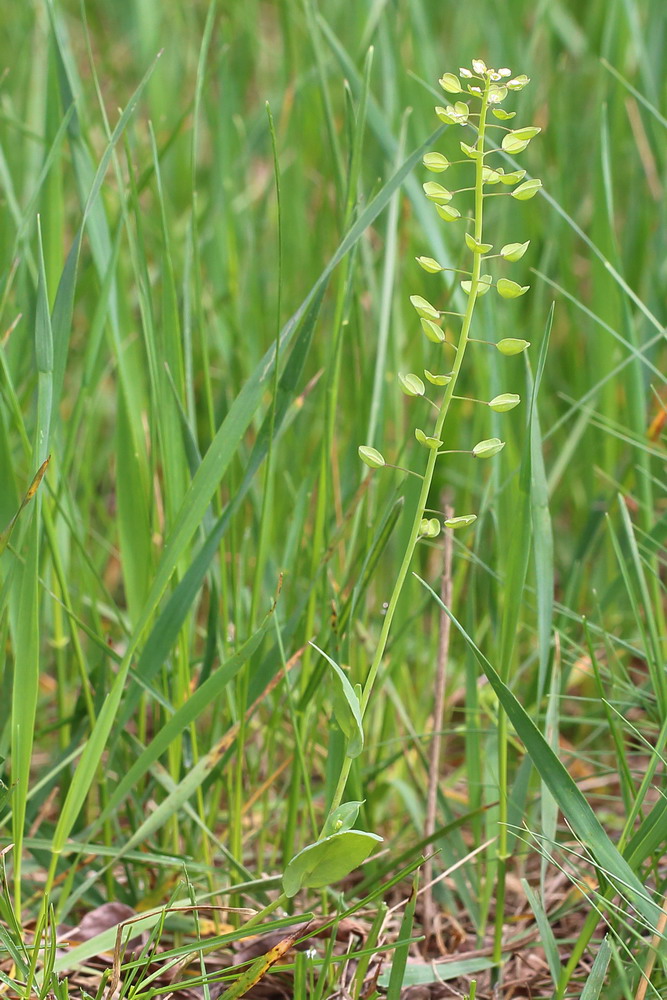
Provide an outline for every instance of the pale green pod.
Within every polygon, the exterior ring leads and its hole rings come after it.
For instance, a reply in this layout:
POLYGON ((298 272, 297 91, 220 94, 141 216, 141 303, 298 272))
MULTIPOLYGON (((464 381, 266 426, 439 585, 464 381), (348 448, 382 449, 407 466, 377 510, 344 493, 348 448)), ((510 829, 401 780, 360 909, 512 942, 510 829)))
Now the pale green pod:
MULTIPOLYGON (((460 101, 455 103, 454 108, 455 115, 460 124, 466 124, 470 110, 468 106, 465 102, 460 101)), ((449 111, 449 105, 447 110, 449 111)))
POLYGON ((526 171, 523 169, 519 169, 505 174, 501 173, 500 179, 502 184, 509 185, 520 182, 525 177, 526 171))
POLYGON ((370 446, 359 446, 358 451, 359 456, 363 463, 371 468, 376 469, 384 467, 386 464, 385 460, 381 453, 376 449, 370 446))
POLYGON ((442 154, 436 151, 425 153, 422 160, 423 165, 429 170, 433 172, 443 172, 449 167, 450 161, 442 154))
POLYGON ((510 243, 503 246, 500 251, 501 258, 513 262, 517 261, 523 257, 531 241, 527 241, 523 243, 510 243))
POLYGON ((420 377, 412 373, 404 374, 399 373, 398 378, 402 391, 407 395, 412 397, 423 396, 425 391, 425 386, 420 377))
POLYGON ((420 317, 426 318, 437 319, 439 318, 439 311, 427 300, 421 296, 417 295, 410 296, 410 301, 420 317))
MULTIPOLYGON (((487 293, 493 285, 492 276, 488 274, 480 275, 477 291, 477 296, 478 298, 487 293)), ((472 281, 468 280, 461 281, 461 287, 464 292, 469 295, 472 288, 472 281)))
POLYGON ((541 180, 537 178, 526 180, 511 192, 512 197, 518 200, 528 200, 532 198, 542 186, 541 180))
POLYGON ((530 78, 523 74, 522 74, 508 81, 506 85, 509 90, 516 91, 522 90, 530 81, 530 78))
POLYGON ((449 374, 434 374, 427 370, 424 370, 424 374, 427 380, 432 384, 438 386, 444 386, 450 383, 453 377, 449 374))
POLYGON ((446 339, 445 333, 440 326, 431 320, 421 317, 421 326, 427 338, 434 343, 443 343, 446 339))
POLYGON ((500 353, 506 356, 512 356, 520 353, 527 349, 530 345, 528 341, 516 338, 506 338, 495 344, 500 353))
POLYGON ((440 217, 447 222, 452 222, 461 217, 460 211, 451 205, 446 205, 436 204, 436 209, 440 217))
POLYGON ((432 450, 436 450, 443 446, 443 442, 435 437, 426 435, 424 431, 419 428, 415 428, 415 438, 420 444, 432 450))
POLYGON ((487 403, 488 407, 496 412, 506 412, 516 407, 520 402, 520 395, 513 393, 504 393, 496 396, 487 403))
POLYGON ((440 523, 437 518, 423 518, 420 523, 419 533, 422 537, 433 538, 437 537, 440 533, 441 527, 440 523))
POLYGON ((477 458, 489 458, 499 453, 504 447, 506 443, 497 438, 492 438, 479 441, 472 450, 473 456, 477 458))
POLYGON ((489 87, 488 96, 489 105, 498 105, 507 97, 508 91, 506 86, 497 84, 493 84, 489 87))
POLYGON ((516 282, 506 278, 502 278, 498 280, 496 285, 498 293, 504 298, 511 299, 519 297, 525 294, 528 290, 530 286, 521 286, 516 282))
POLYGON ((449 110, 449 105, 447 110, 441 106, 436 106, 435 109, 436 116, 445 124, 456 124, 456 116, 451 114, 449 110))
POLYGON ((503 121, 512 119, 516 114, 516 112, 508 112, 503 109, 495 106, 492 110, 492 114, 499 120, 503 121))
POLYGON ((469 526, 477 519, 477 515, 473 514, 466 515, 461 515, 445 519, 444 526, 448 528, 455 529, 469 526))
POLYGON ((422 186, 425 194, 427 198, 437 204, 445 204, 452 200, 452 193, 442 185, 434 181, 427 181, 422 186))
POLYGON ((440 78, 439 82, 441 86, 446 92, 455 94, 461 92, 462 88, 458 77, 452 73, 446 73, 440 78))
POLYGON ((523 151, 528 145, 530 140, 517 138, 513 133, 509 133, 504 136, 501 144, 504 151, 511 154, 517 154, 523 151))
POLYGON ((460 143, 460 147, 463 153, 468 157, 472 159, 478 159, 482 155, 477 149, 474 145, 470 145, 462 141, 460 143))
POLYGON ((437 273, 445 269, 434 258, 421 256, 416 258, 417 263, 426 271, 429 273, 437 273))
POLYGON ((484 165, 482 173, 483 184, 495 184, 501 181, 502 175, 502 169, 495 169, 484 165))
POLYGON ((470 233, 466 233, 464 237, 467 246, 473 253, 484 254, 490 252, 493 248, 492 244, 479 242, 470 233))

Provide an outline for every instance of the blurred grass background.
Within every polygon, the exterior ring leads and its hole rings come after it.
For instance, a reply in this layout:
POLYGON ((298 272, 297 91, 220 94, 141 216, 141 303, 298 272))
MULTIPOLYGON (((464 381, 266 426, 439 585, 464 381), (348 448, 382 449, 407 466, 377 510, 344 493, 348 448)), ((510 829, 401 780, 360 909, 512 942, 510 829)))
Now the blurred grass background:
MULTIPOLYGON (((387 470, 366 480, 356 447, 371 443, 397 464, 416 467, 414 404, 398 392, 395 372, 439 366, 419 332, 408 295, 434 296, 434 282, 413 263, 423 253, 456 267, 461 238, 440 224, 422 198, 420 166, 393 192, 382 188, 434 129, 439 76, 479 57, 532 78, 517 100, 518 122, 543 128, 520 164, 543 180, 545 197, 488 210, 493 242, 532 241, 522 277, 532 291, 516 303, 481 302, 474 336, 541 338, 552 301, 556 312, 539 404, 548 507, 533 518, 540 543, 522 603, 515 683, 526 710, 541 720, 547 680, 558 702, 562 753, 591 790, 610 830, 619 832, 646 765, 634 725, 655 750, 656 783, 661 772, 664 503, 665 117, 665 12, 662 0, 435 3, 428 0, 177 3, 140 0, 9 4, 0 1, 0 249, 1 294, 0 525, 8 524, 40 463, 52 454, 46 479, 0 562, 0 757, 8 759, 3 833, 24 853, 14 891, 30 909, 47 868, 60 913, 116 895, 131 904, 166 898, 179 867, 155 854, 188 859, 211 892, 272 873, 314 836, 342 754, 322 664, 306 649, 284 681, 278 670, 312 638, 362 679, 404 542, 401 499, 414 497, 409 479, 387 470), (62 863, 50 848, 71 836, 87 850, 128 851, 124 878, 91 883, 84 863, 62 863), (347 256, 308 299, 351 227, 380 194, 386 205, 355 238, 347 256), (227 665, 227 682, 172 730, 174 712, 227 665), (277 333, 307 300, 311 310, 278 352, 279 385, 268 368, 277 333), (274 119, 280 179, 278 210, 267 101, 274 119), (130 788, 118 785, 136 760, 145 761, 130 788), (212 441, 221 455, 196 480, 212 441), (138 848, 152 852, 149 866, 127 861, 138 848), (631 514, 634 536, 618 510, 619 492, 631 514), (86 204, 99 165, 100 196, 86 204), (70 255, 86 217, 79 258, 70 255), (253 398, 233 408, 251 383, 253 398)), ((364 799, 363 821, 398 851, 422 837, 438 615, 416 581, 403 599, 350 797, 364 799)), ((517 468, 526 431, 520 410, 499 418, 462 403, 448 428, 456 449, 497 433, 508 442, 500 462, 481 471, 460 455, 443 464, 433 506, 480 513, 475 529, 455 541, 454 606, 468 631, 493 661, 508 600, 503 581, 516 529, 517 468)), ((455 640, 450 663, 439 825, 470 811, 465 830, 442 841, 443 864, 452 863, 492 834, 497 785, 491 750, 497 708, 464 646, 455 640)), ((502 360, 480 346, 466 363, 464 390, 481 400, 503 391, 529 392, 524 357, 502 360)), ((482 856, 441 898, 452 910, 462 905, 483 937, 492 884, 482 856)), ((544 831, 535 777, 519 770, 520 745, 512 758, 519 796, 515 820, 544 831)), ((441 549, 424 544, 416 570, 438 585, 441 549)))

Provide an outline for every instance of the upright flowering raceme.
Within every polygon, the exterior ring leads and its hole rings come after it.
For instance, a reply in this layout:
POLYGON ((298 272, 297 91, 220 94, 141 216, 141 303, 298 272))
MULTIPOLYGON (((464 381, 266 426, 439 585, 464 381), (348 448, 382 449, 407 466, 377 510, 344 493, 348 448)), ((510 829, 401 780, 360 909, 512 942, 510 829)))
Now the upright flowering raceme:
MULTIPOLYGON (((428 152, 423 156, 423 166, 432 174, 442 175, 451 168, 462 165, 474 169, 475 185, 452 190, 432 178, 423 183, 424 194, 444 222, 465 226, 463 239, 470 256, 471 270, 461 272, 460 286, 467 297, 466 312, 459 314, 446 313, 421 295, 410 295, 410 301, 418 316, 423 334, 431 342, 442 346, 444 362, 452 356, 443 350, 456 351, 451 370, 438 374, 424 369, 423 376, 430 385, 444 388, 441 400, 431 400, 438 412, 431 432, 415 427, 415 437, 430 453, 427 460, 417 536, 434 537, 441 528, 437 519, 423 517, 436 460, 442 453, 442 431, 451 401, 460 398, 455 395, 456 384, 467 346, 473 340, 470 336, 475 305, 478 298, 494 289, 502 298, 511 299, 521 297, 529 288, 502 273, 503 263, 516 263, 526 254, 530 241, 504 243, 496 252, 483 231, 485 198, 504 195, 520 200, 532 199, 542 185, 539 179, 527 177, 523 169, 507 171, 497 162, 499 150, 514 156, 523 152, 541 129, 536 126, 515 128, 508 124, 516 114, 500 106, 514 92, 522 90, 530 81, 525 75, 513 75, 509 68, 491 69, 481 59, 474 59, 471 68, 443 74, 439 82, 444 92, 457 97, 456 101, 435 108, 436 117, 446 125, 465 129, 468 141, 460 140, 458 146, 464 158, 453 159, 436 150, 428 152), (473 190, 472 211, 456 204, 457 197, 473 190), (460 319, 458 336, 452 334, 450 321, 444 326, 445 315, 460 319), (486 270, 492 260, 496 275, 486 270)), ((398 374, 399 385, 406 395, 414 397, 427 395, 424 379, 414 373, 398 374)), ((518 394, 507 391, 484 403, 497 412, 509 411, 521 402, 518 394)), ((470 453, 475 458, 491 458, 502 449, 504 443, 495 437, 477 443, 470 453)), ((517 338, 506 338, 492 344, 503 355, 510 356, 522 352, 530 342, 517 338)), ((373 468, 380 468, 388 464, 378 450, 367 445, 359 447, 360 459, 373 468)), ((429 274, 456 270, 445 267, 432 257, 419 255, 416 262, 429 274)), ((443 521, 448 528, 467 527, 475 521, 475 514, 459 514, 443 521)))
MULTIPOLYGON (((445 92, 458 99, 434 110, 443 124, 462 130, 470 142, 458 141, 462 158, 451 159, 438 150, 425 153, 422 164, 431 175, 441 175, 453 168, 474 171, 474 182, 453 190, 430 178, 422 186, 439 217, 447 224, 457 224, 464 230, 462 238, 470 258, 470 269, 460 273, 460 284, 467 301, 464 313, 446 314, 460 320, 457 335, 443 325, 445 313, 420 294, 409 297, 425 337, 442 352, 441 371, 423 370, 423 376, 411 372, 398 374, 399 388, 417 404, 425 396, 436 412, 433 425, 426 430, 415 426, 414 434, 425 455, 424 471, 405 470, 421 479, 421 488, 413 514, 412 527, 394 586, 386 606, 375 653, 363 684, 352 685, 345 671, 323 650, 318 650, 328 664, 334 716, 345 739, 345 752, 337 785, 320 837, 288 861, 283 877, 283 898, 291 897, 302 888, 318 889, 345 877, 377 847, 380 837, 354 828, 362 803, 343 800, 352 760, 363 752, 365 715, 386 647, 393 619, 418 541, 437 537, 442 527, 463 528, 475 522, 476 514, 464 512, 443 519, 425 515, 436 463, 443 454, 444 426, 451 403, 462 398, 454 393, 468 343, 487 345, 491 342, 470 337, 476 300, 493 289, 507 300, 523 295, 529 288, 506 276, 506 267, 520 260, 528 249, 529 241, 505 243, 497 252, 483 230, 485 198, 504 195, 523 201, 534 196, 542 182, 527 178, 524 170, 505 171, 497 162, 499 150, 517 156, 541 130, 536 126, 513 128, 508 124, 516 114, 500 107, 507 98, 530 82, 524 75, 514 76, 509 69, 488 69, 482 60, 475 59, 471 68, 444 74, 439 83, 445 92), (465 192, 472 192, 472 206, 466 203, 465 192), (430 398, 435 391, 442 390, 439 399, 430 398)), ((499 413, 511 410, 521 402, 517 393, 504 391, 490 400, 472 400, 499 413)), ((496 437, 479 441, 470 451, 472 459, 488 459, 501 453, 505 443, 496 437)), ((371 443, 359 447, 360 459, 374 471, 391 466, 371 443)), ((506 338, 490 345, 506 356, 526 350, 530 343, 520 338, 506 338)), ((419 256, 416 262, 431 276, 450 270, 430 256, 419 256)))

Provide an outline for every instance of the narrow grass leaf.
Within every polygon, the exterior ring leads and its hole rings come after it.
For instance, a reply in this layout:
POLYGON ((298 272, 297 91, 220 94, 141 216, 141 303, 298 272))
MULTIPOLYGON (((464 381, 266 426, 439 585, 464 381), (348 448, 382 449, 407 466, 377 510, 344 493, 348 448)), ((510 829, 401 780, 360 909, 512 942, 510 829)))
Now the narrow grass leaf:
POLYGON ((39 688, 40 653, 39 602, 39 556, 40 522, 38 505, 27 532, 27 546, 24 561, 17 575, 18 586, 15 592, 18 596, 15 613, 11 615, 14 653, 14 664, 11 709, 11 751, 12 823, 14 874, 14 904, 17 916, 20 921, 22 900, 21 890, 23 839, 25 830, 26 806, 30 785, 33 743, 35 731, 39 688))
POLYGON ((405 910, 398 935, 399 939, 403 943, 396 947, 393 953, 391 971, 387 988, 387 1000, 400 1000, 401 993, 405 980, 407 963, 411 944, 411 938, 417 900, 417 893, 419 881, 419 873, 415 872, 413 877, 412 888, 405 910))
POLYGON ((549 968, 554 985, 558 984, 562 971, 562 967, 558 950, 558 946, 547 914, 539 896, 526 880, 522 878, 521 883, 527 899, 535 917, 536 923, 539 931, 541 944, 544 949, 549 968))
POLYGON ((582 990, 580 1000, 598 1000, 601 995, 604 984, 611 955, 611 947, 607 935, 601 943, 594 961, 593 965, 582 990))
POLYGON ((210 706, 260 646, 273 615, 273 608, 252 636, 209 677, 171 717, 157 733, 118 784, 105 807, 88 830, 86 835, 91 836, 109 816, 113 815, 125 798, 176 738, 210 706))
POLYGON ((665 845, 667 841, 667 799, 663 797, 657 801, 648 814, 641 822, 633 837, 629 840, 624 851, 624 855, 632 868, 637 869, 648 859, 652 856, 659 856, 665 853, 665 845))
POLYGON ((121 940, 137 937, 150 930, 164 918, 164 911, 160 909, 141 916, 135 920, 123 922, 110 927, 93 937, 75 946, 65 950, 63 954, 55 960, 54 967, 55 972, 78 968, 90 959, 100 955, 105 952, 113 952, 121 927, 121 940))
MULTIPOLYGON (((488 957, 479 956, 474 958, 461 958, 442 963, 425 962, 421 964, 411 964, 406 967, 403 979, 404 988, 466 977, 494 968, 495 963, 488 957)), ((388 987, 391 975, 391 969, 381 973, 377 984, 384 989, 388 987)))

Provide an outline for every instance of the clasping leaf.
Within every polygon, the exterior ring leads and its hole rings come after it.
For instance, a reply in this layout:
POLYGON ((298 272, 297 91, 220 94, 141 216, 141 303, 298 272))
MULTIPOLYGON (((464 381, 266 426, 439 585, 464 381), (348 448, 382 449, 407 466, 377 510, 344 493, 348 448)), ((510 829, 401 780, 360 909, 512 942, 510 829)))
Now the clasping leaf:
POLYGON ((283 889, 287 897, 291 898, 302 888, 316 889, 326 887, 344 878, 352 871, 364 862, 373 849, 382 842, 382 838, 374 834, 360 831, 343 831, 331 835, 306 847, 293 857, 287 866, 283 875, 283 889))
POLYGON ((350 830, 354 825, 358 816, 360 808, 363 804, 363 801, 350 801, 342 804, 329 815, 323 827, 322 836, 325 837, 350 830))
POLYGON ((358 696, 341 667, 321 649, 311 641, 310 645, 325 658, 332 668, 334 672, 332 676, 334 687, 334 694, 333 703, 335 719, 346 738, 346 756, 353 758, 359 756, 363 749, 364 739, 361 710, 358 696))

